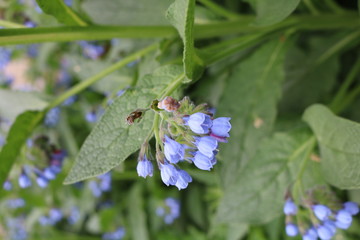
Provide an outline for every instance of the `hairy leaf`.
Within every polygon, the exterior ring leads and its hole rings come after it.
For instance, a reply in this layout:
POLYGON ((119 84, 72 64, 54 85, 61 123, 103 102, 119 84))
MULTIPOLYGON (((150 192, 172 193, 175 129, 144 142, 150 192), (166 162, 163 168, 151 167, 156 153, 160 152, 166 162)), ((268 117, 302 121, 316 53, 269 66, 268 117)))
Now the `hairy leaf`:
POLYGON ((6 139, 6 143, 3 147, 0 153, 0 159, 2 165, 0 169, 0 187, 4 183, 10 171, 12 166, 20 152, 21 148, 37 125, 38 125, 43 118, 44 113, 39 111, 26 111, 17 117, 10 130, 6 139))
POLYGON ((280 111, 289 112, 293 112, 298 114, 302 114, 306 107, 321 100, 326 98, 335 85, 339 68, 339 61, 335 56, 318 65, 316 63, 320 57, 330 48, 344 37, 343 34, 336 34, 323 38, 315 37, 309 38, 306 44, 308 45, 306 49, 302 47, 297 46, 289 50, 286 56, 285 67, 285 81, 283 89, 283 97, 280 103, 280 111))
POLYGON ((325 179, 331 184, 342 189, 351 189, 360 188, 360 124, 334 115, 329 109, 322 105, 317 104, 309 107, 305 112, 303 118, 310 126, 314 132, 320 145, 321 157, 321 164, 325 179))
POLYGON ((189 80, 194 80, 198 79, 201 75, 203 70, 203 64, 200 58, 197 56, 195 47, 194 46, 194 24, 195 0, 176 0, 169 8, 166 13, 166 17, 174 27, 178 30, 179 34, 182 39, 184 45, 183 58, 184 69, 186 76, 189 80))
POLYGON ((181 67, 177 66, 169 65, 156 69, 152 75, 147 75, 141 80, 136 88, 127 90, 123 95, 115 99, 114 103, 109 106, 102 118, 84 142, 76 161, 65 181, 66 185, 72 183, 102 174, 110 170, 115 167, 127 158, 131 154, 139 149, 141 145, 150 132, 152 127, 153 112, 148 110, 140 122, 129 126, 125 120, 128 115, 135 110, 141 108, 148 108, 152 100, 174 79, 182 72, 181 67))
POLYGON ((262 46, 248 58, 239 63, 234 69, 226 84, 223 95, 218 106, 219 116, 224 116, 231 117, 232 129, 230 133, 229 143, 220 147, 220 158, 223 162, 221 172, 224 188, 240 173, 241 169, 255 153, 259 142, 271 133, 276 114, 276 106, 281 94, 281 84, 284 78, 284 73, 283 69, 285 50, 287 44, 278 40, 274 40, 262 46))
POLYGON ((54 16, 58 21, 64 24, 71 26, 85 26, 88 24, 83 20, 69 7, 65 4, 63 0, 36 0, 39 5, 43 11, 47 14, 54 16))
POLYGON ((222 222, 242 222, 254 224, 264 223, 282 214, 282 208, 284 201, 284 196, 287 189, 296 179, 300 178, 299 173, 301 169, 309 159, 309 155, 313 147, 315 142, 309 133, 300 131, 302 132, 284 133, 278 133, 268 140, 263 141, 258 151, 245 168, 241 175, 237 176, 237 180, 226 189, 223 200, 218 211, 218 220, 222 222))
POLYGON ((48 103, 43 96, 38 95, 34 93, 26 92, 15 91, 0 89, 0 116, 6 119, 13 120, 20 114, 27 110, 42 110, 46 107, 48 103))
POLYGON ((257 17, 255 21, 255 24, 264 26, 265 25, 269 25, 274 24, 281 21, 291 14, 296 8, 300 2, 300 0, 252 0, 253 4, 254 4, 257 15, 257 17))

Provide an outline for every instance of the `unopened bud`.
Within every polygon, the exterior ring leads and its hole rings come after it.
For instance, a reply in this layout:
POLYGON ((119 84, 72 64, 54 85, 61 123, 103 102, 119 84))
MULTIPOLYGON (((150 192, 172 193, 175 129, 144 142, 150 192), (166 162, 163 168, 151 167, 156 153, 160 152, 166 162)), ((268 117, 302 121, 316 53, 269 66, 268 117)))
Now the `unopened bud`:
POLYGON ((177 111, 180 106, 179 102, 175 99, 169 96, 168 96, 163 99, 163 100, 158 103, 158 107, 159 109, 163 109, 168 112, 172 112, 177 111))

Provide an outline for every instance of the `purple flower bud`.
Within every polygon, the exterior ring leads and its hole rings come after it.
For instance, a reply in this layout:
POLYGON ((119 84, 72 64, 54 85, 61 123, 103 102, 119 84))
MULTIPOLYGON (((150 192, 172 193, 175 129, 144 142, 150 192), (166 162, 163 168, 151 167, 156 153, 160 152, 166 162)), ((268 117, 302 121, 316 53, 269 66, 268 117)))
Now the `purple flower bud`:
POLYGON ((331 210, 326 206, 324 205, 320 205, 321 204, 317 205, 314 205, 313 208, 314 213, 317 218, 322 221, 326 220, 331 214, 331 210))
POLYGON ((351 215, 355 215, 359 213, 359 207, 357 203, 353 202, 348 202, 344 203, 344 209, 350 213, 351 215))
POLYGON ((298 210, 297 205, 290 199, 289 199, 285 202, 283 210, 285 215, 296 215, 296 214, 298 210))
POLYGON ((185 122, 190 128, 194 133, 201 134, 208 134, 210 129, 212 125, 212 121, 209 115, 200 112, 192 114, 188 117, 185 117, 184 120, 185 122))
POLYGON ((225 117, 219 117, 221 118, 217 118, 212 121, 211 133, 214 135, 221 137, 227 137, 231 136, 227 133, 232 129, 230 128, 232 127, 230 123, 231 118, 225 117))
POLYGON ((323 226, 325 226, 331 231, 334 236, 336 232, 336 226, 334 221, 330 220, 326 220, 323 222, 323 226))
POLYGON ((195 144, 201 153, 209 158, 213 158, 216 152, 216 150, 218 146, 218 142, 213 138, 209 136, 205 136, 203 137, 196 137, 195 140, 195 144))
POLYGON ((56 107, 51 109, 46 113, 46 115, 44 121, 45 125, 49 127, 54 127, 59 122, 60 116, 60 108, 56 107))
POLYGON ((164 164, 160 163, 160 171, 162 180, 167 186, 171 185, 175 185, 178 179, 178 172, 174 166, 170 164, 165 162, 164 164))
POLYGON ((7 191, 10 191, 12 188, 12 183, 8 180, 6 180, 3 185, 3 189, 7 191))
POLYGON ((93 111, 89 111, 91 112, 87 112, 85 117, 87 122, 91 123, 95 123, 98 119, 96 113, 93 111))
POLYGON ((49 181, 45 176, 39 175, 38 176, 36 179, 36 181, 39 187, 43 188, 47 187, 47 186, 49 182, 49 181))
POLYGON ((343 225, 348 225, 350 226, 352 222, 352 216, 348 211, 344 210, 340 210, 336 215, 336 222, 341 223, 345 224, 343 225))
POLYGON ((293 237, 297 235, 298 235, 299 231, 297 226, 295 224, 289 223, 288 225, 287 223, 285 230, 286 230, 286 234, 291 237, 293 237))
POLYGON ((89 187, 92 192, 93 196, 98 198, 99 197, 101 196, 102 192, 97 182, 93 180, 89 182, 89 187))
POLYGON ((144 178, 146 178, 148 176, 152 177, 153 175, 153 164, 147 158, 145 154, 144 157, 142 160, 138 161, 137 167, 137 171, 138 175, 144 178))
POLYGON ((192 182, 192 179, 190 175, 185 171, 180 169, 179 171, 178 169, 178 177, 177 181, 175 185, 179 190, 187 188, 188 184, 188 183, 192 182))
POLYGON ((317 229, 317 233, 320 239, 325 240, 330 240, 333 236, 334 235, 332 230, 330 229, 326 226, 324 226, 320 225, 317 229))
POLYGON ((18 183, 21 188, 27 188, 31 186, 32 185, 31 180, 27 174, 23 172, 24 173, 21 173, 20 177, 19 175, 18 183))
POLYGON ((46 178, 50 180, 52 180, 56 178, 56 173, 52 171, 53 170, 49 167, 48 167, 44 169, 43 173, 46 178))
POLYGON ((111 189, 111 173, 109 172, 106 173, 98 176, 97 178, 101 180, 99 184, 99 187, 101 191, 106 192, 110 191, 111 189))
POLYGON ((56 224, 58 222, 62 219, 63 215, 60 209, 54 208, 52 208, 49 213, 49 217, 51 224, 52 225, 56 224))
POLYGON ((69 224, 73 225, 74 224, 80 219, 80 211, 78 207, 75 206, 71 208, 70 217, 69 215, 68 220, 69 224))
POLYGON ((316 230, 314 228, 310 228, 310 230, 309 228, 305 234, 304 234, 302 239, 305 240, 317 240, 318 235, 317 234, 316 230))
POLYGON ((165 135, 164 152, 165 155, 167 160, 171 163, 177 164, 179 161, 180 160, 184 159, 185 152, 185 148, 184 145, 181 144, 172 139, 165 135))
POLYGON ((210 170, 216 162, 216 161, 215 157, 211 158, 209 158, 201 153, 202 152, 197 151, 194 155, 194 158, 192 159, 196 167, 197 167, 202 170, 206 170, 210 171, 210 170))

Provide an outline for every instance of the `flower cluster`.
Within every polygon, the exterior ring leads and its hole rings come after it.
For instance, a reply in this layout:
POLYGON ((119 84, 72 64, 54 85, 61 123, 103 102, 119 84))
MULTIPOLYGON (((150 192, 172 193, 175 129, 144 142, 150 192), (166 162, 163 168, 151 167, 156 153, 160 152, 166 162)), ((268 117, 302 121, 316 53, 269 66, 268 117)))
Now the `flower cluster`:
POLYGON ((328 240, 332 239, 335 235, 338 229, 348 229, 352 222, 352 216, 359 213, 359 208, 357 203, 351 202, 345 202, 339 209, 339 206, 332 208, 322 204, 306 204, 305 206, 310 212, 310 219, 307 220, 303 219, 298 220, 296 225, 294 221, 293 216, 297 215, 299 208, 290 197, 285 202, 283 210, 286 216, 286 225, 285 229, 288 236, 292 237, 297 236, 300 232, 303 240, 315 240, 319 238, 322 240, 328 240))
POLYGON ((180 205, 179 201, 173 198, 169 197, 164 200, 165 206, 159 206, 156 210, 156 214, 159 216, 164 218, 165 225, 166 224, 171 224, 173 223, 175 219, 179 218, 180 214, 180 205))
MULTIPOLYGON (((160 123, 159 129, 159 133, 161 140, 157 142, 156 158, 162 180, 167 186, 174 185, 179 189, 185 189, 192 180, 191 176, 184 170, 180 169, 179 163, 185 161, 193 163, 198 169, 210 171, 216 163, 216 155, 218 152, 218 142, 227 142, 231 128, 230 118, 224 117, 214 118, 205 105, 194 106, 187 96, 180 102, 171 97, 166 97, 158 103, 153 108, 160 116, 163 123, 167 123, 166 127, 160 123)), ((153 167, 149 158, 151 155, 148 149, 148 144, 144 143, 140 151, 137 169, 138 175, 145 178, 153 175, 153 167)))
POLYGON ((42 216, 38 219, 39 223, 43 226, 52 225, 54 225, 59 222, 63 218, 63 214, 61 210, 57 208, 52 208, 51 210, 50 208, 49 214, 46 216, 42 216))
POLYGON ((89 187, 94 197, 99 197, 104 193, 102 192, 107 192, 111 190, 111 174, 112 173, 108 172, 102 175, 98 176, 97 175, 97 180, 91 180, 89 183, 89 187))
MULTIPOLYGON (((64 150, 56 148, 54 145, 49 143, 49 139, 45 136, 41 136, 36 139, 36 144, 39 148, 41 150, 42 154, 46 156, 46 167, 41 167, 30 165, 22 165, 21 172, 17 180, 19 187, 24 189, 32 186, 31 176, 34 176, 39 187, 43 188, 47 187, 50 181, 55 179, 62 169, 63 162, 66 156, 66 152, 64 150)), ((8 179, 3 185, 3 188, 8 191, 11 190, 13 186, 12 182, 8 179)), ((28 142, 28 147, 32 147, 34 141, 30 140, 28 142)))

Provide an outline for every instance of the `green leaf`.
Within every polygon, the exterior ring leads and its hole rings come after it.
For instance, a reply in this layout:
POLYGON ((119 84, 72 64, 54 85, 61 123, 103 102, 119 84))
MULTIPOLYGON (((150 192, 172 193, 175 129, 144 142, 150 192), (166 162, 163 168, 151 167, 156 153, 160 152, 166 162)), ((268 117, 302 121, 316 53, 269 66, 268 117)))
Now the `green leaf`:
POLYGON ((6 143, 1 150, 0 155, 1 162, 2 166, 0 169, 0 182, 1 186, 7 178, 12 166, 20 152, 21 148, 35 128, 40 122, 43 118, 44 113, 39 111, 26 111, 17 117, 10 130, 7 138, 6 143))
POLYGON ((83 20, 70 8, 65 4, 63 0, 36 0, 40 7, 44 12, 45 13, 53 16, 60 22, 67 25, 72 26, 87 26, 87 23, 83 20))
POLYGON ((145 210, 144 207, 144 203, 142 193, 142 188, 140 184, 135 184, 130 191, 129 197, 128 198, 128 202, 127 206, 129 206, 129 214, 128 214, 130 222, 132 239, 145 240, 149 239, 148 235, 148 231, 147 227, 145 210))
POLYGON ((221 173, 224 187, 226 187, 240 172, 242 168, 255 153, 260 141, 271 133, 276 115, 276 106, 281 94, 281 84, 284 78, 283 63, 287 43, 277 40, 266 43, 259 48, 250 57, 244 60, 234 67, 232 75, 229 78, 222 97, 218 106, 219 116, 232 117, 231 122, 233 127, 230 133, 229 143, 221 146, 219 154, 222 165, 221 173))
POLYGON ((254 4, 257 15, 257 17, 254 23, 261 26, 269 25, 277 23, 281 21, 290 15, 296 8, 300 2, 300 0, 252 0, 253 4, 254 4))
POLYGON ((302 118, 309 124, 316 136, 320 146, 321 156, 321 165, 325 179, 331 184, 342 189, 351 189, 360 188, 360 145, 359 141, 360 135, 360 124, 334 115, 328 108, 322 105, 317 104, 309 107, 305 112, 302 118))
POLYGON ((267 222, 282 214, 282 208, 284 201, 284 195, 288 187, 296 180, 301 178, 301 169, 305 167, 315 143, 315 139, 307 132, 300 131, 289 133, 277 133, 271 138, 262 142, 258 151, 240 175, 238 175, 236 181, 227 188, 224 194, 223 200, 219 208, 217 217, 220 222, 241 222, 253 224, 259 224, 267 222))
POLYGON ((280 103, 280 111, 289 112, 294 112, 298 114, 302 114, 306 107, 312 104, 323 100, 328 96, 335 85, 339 68, 339 62, 337 57, 332 57, 320 64, 316 64, 320 57, 330 48, 345 36, 342 34, 336 34, 326 38, 312 37, 305 42, 301 42, 301 44, 307 44, 307 48, 296 46, 288 51, 285 62, 286 81, 284 85, 282 101, 280 103))
POLYGON ((201 75, 203 71, 203 63, 201 59, 197 56, 195 47, 194 46, 194 18, 195 4, 195 0, 176 0, 169 8, 166 13, 166 17, 171 24, 178 30, 179 34, 182 39, 184 46, 183 57, 184 71, 188 80, 197 80, 201 75))
POLYGON ((109 25, 168 25, 165 16, 165 10, 170 6, 170 1, 166 0, 139 0, 135 1, 121 0, 104 0, 100 1, 96 0, 85 0, 82 4, 82 8, 90 17, 96 24, 109 25))
POLYGON ((154 116, 153 111, 147 111, 141 121, 129 126, 125 120, 130 113, 139 108, 148 108, 152 100, 175 78, 183 72, 180 66, 168 65, 156 69, 152 75, 147 75, 141 80, 136 88, 127 90, 123 95, 115 99, 114 103, 108 107, 104 115, 87 138, 84 143, 73 167, 64 182, 68 184, 76 182, 105 173, 118 165, 130 155, 139 149, 141 145, 152 129, 152 120, 154 116))
POLYGON ((12 121, 20 114, 27 110, 42 110, 49 104, 45 99, 45 97, 38 94, 27 92, 14 91, 2 89, 0 89, 0 117, 8 119, 12 121))

